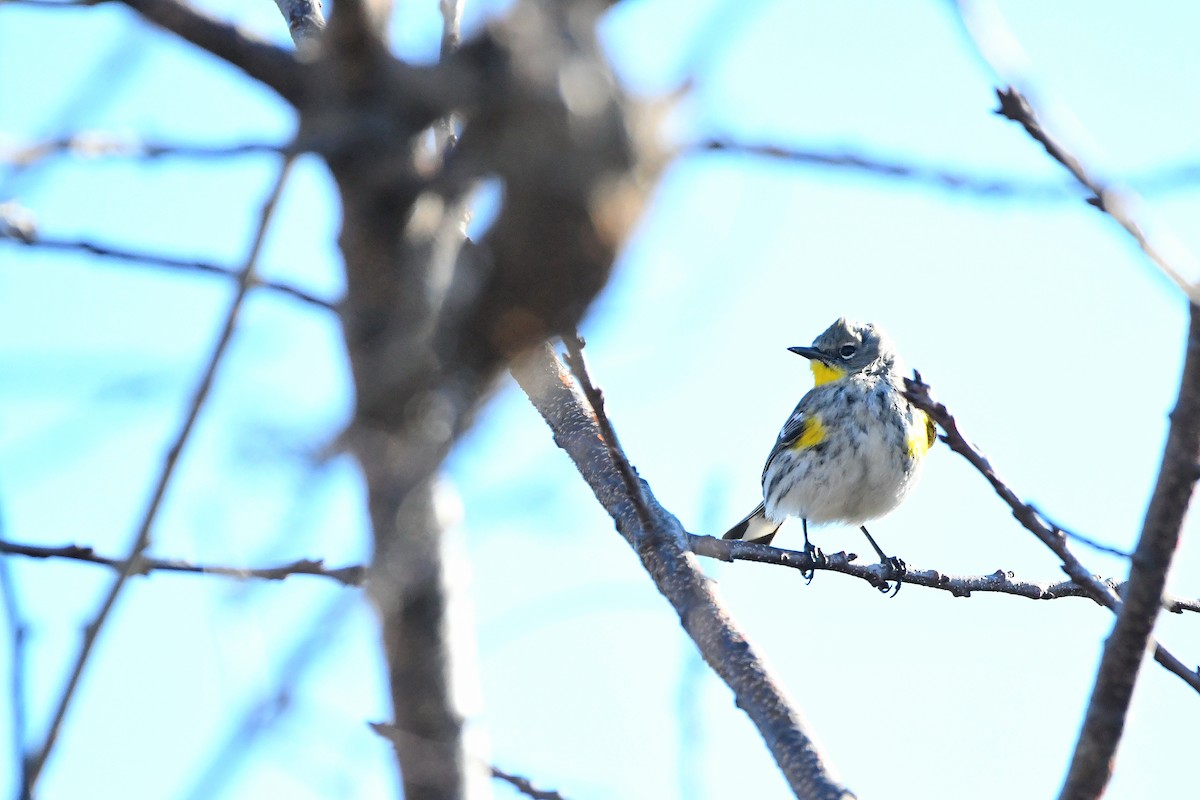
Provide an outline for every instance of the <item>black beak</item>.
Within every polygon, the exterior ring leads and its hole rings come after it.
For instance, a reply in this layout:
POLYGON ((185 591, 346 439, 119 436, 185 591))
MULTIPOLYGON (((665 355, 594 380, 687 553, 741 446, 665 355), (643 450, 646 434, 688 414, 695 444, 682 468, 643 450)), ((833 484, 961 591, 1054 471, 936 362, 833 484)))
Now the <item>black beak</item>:
POLYGON ((787 349, 791 352, 800 355, 811 360, 816 360, 826 364, 831 363, 832 359, 821 351, 813 347, 795 346, 787 349))

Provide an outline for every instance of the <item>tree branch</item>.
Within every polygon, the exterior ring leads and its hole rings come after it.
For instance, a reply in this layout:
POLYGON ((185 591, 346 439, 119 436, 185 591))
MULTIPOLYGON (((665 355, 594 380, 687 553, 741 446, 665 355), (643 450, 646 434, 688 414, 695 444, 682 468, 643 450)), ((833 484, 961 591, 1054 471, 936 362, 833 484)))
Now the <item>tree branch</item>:
POLYGON ((240 69, 250 77, 269 87, 294 106, 298 106, 302 103, 308 83, 306 66, 287 50, 247 36, 234 27, 177 0, 117 0, 139 13, 142 17, 240 69))
POLYGON ((203 159, 215 158, 220 159, 237 156, 282 153, 285 147, 274 143, 252 142, 220 146, 152 143, 100 131, 77 133, 36 142, 27 145, 0 150, 0 163, 24 169, 53 156, 70 155, 85 158, 116 157, 147 159, 151 160, 168 157, 181 157, 203 159))
POLYGON ((1055 200, 1072 196, 1067 186, 1014 181, 1006 178, 987 178, 913 162, 889 160, 847 152, 802 149, 775 145, 743 143, 727 139, 708 139, 696 146, 693 152, 753 156, 804 165, 862 172, 877 177, 910 181, 953 192, 989 197, 1055 200))
POLYGON ((1012 53, 1006 51, 1004 43, 1012 40, 1012 34, 1003 28, 1002 20, 995 14, 988 15, 986 31, 973 13, 973 3, 968 0, 950 0, 968 42, 983 63, 1006 84, 1006 88, 996 90, 1000 105, 996 113, 1020 124, 1030 136, 1042 146, 1051 157, 1065 168, 1075 180, 1093 195, 1087 202, 1103 211, 1132 237, 1150 261, 1185 293, 1191 303, 1200 303, 1200 265, 1171 236, 1172 257, 1168 257, 1163 248, 1153 243, 1129 211, 1133 200, 1097 179, 1085 165, 1046 129, 1018 76, 1011 75, 1003 66, 1014 61, 1012 53), (1179 267, 1182 259, 1187 261, 1187 273, 1192 276, 1190 280, 1179 267))
MULTIPOLYGON (((42 237, 34 230, 10 225, 0 212, 0 241, 10 241, 32 248, 52 251, 85 253, 100 258, 121 261, 132 264, 211 274, 231 278, 239 278, 238 270, 210 262, 199 260, 182 259, 150 253, 144 253, 98 243, 86 239, 72 240, 42 237)), ((336 310, 336 304, 290 284, 250 277, 249 289, 265 289, 327 311, 336 310)))
MULTIPOLYGON (((1129 212, 1132 201, 1116 190, 1106 186, 1090 175, 1080 160, 1046 131, 1030 100, 1014 87, 995 90, 999 101, 998 114, 1022 125, 1026 132, 1041 145, 1051 157, 1065 167, 1081 185, 1088 189, 1093 195, 1088 202, 1105 213, 1118 224, 1132 237, 1149 260, 1185 293, 1192 304, 1200 303, 1200 286, 1188 280, 1159 247, 1157 247, 1129 212)), ((1192 264, 1190 270, 1194 276, 1198 270, 1192 264)))
POLYGON ((520 793, 536 800, 567 800, 558 791, 550 790, 540 790, 535 787, 530 780, 524 777, 508 773, 492 765, 490 771, 493 778, 503 781, 514 787, 520 793))
MULTIPOLYGON (((156 571, 216 575, 242 579, 282 580, 293 575, 308 575, 328 578, 347 586, 359 586, 364 582, 366 569, 363 565, 352 565, 336 568, 326 567, 322 559, 300 559, 275 566, 253 568, 213 565, 201 565, 181 560, 145 556, 139 559, 130 575, 145 575, 156 571)), ((104 566, 120 570, 125 567, 125 560, 98 554, 90 546, 78 545, 46 546, 0 541, 0 553, 39 559, 62 559, 104 566)))
POLYGON ((1192 304, 1183 373, 1156 484, 1132 561, 1125 601, 1110 637, 1106 640, 1097 677, 1066 781, 1059 796, 1060 800, 1088 800, 1101 797, 1108 782, 1141 662, 1159 611, 1167 574, 1200 471, 1200 307, 1192 304))
POLYGON ((754 722, 797 798, 848 798, 853 796, 832 777, 802 720, 745 637, 739 632, 714 594, 712 586, 687 550, 687 537, 678 520, 661 508, 643 481, 639 493, 631 494, 614 459, 626 460, 614 442, 606 442, 598 424, 599 409, 585 407, 566 370, 547 345, 518 362, 512 372, 552 431, 557 444, 565 450, 617 525, 617 529, 633 547, 658 588, 678 612, 683 626, 706 660, 734 692, 738 704, 754 722))
MULTIPOLYGON (((826 554, 824 561, 815 561, 806 553, 748 541, 718 539, 714 537, 688 534, 690 550, 698 555, 727 562, 742 561, 767 564, 790 568, 803 572, 824 570, 862 579, 878 590, 887 582, 888 569, 882 564, 858 564, 856 554, 843 552, 826 554)), ((969 597, 974 593, 997 593, 1038 600, 1052 600, 1066 598, 1087 598, 1095 601, 1090 589, 1072 580, 1053 582, 1038 582, 1016 579, 1012 572, 999 569, 988 575, 951 575, 932 569, 921 570, 910 565, 904 579, 904 583, 948 592, 955 597, 969 597)), ((1200 599, 1163 595, 1162 608, 1170 613, 1200 612, 1200 599)), ((1128 583, 1104 577, 1103 584, 1122 597, 1128 583)))
POLYGON ((263 205, 254 239, 242 270, 236 294, 226 315, 223 327, 189 405, 186 415, 168 450, 146 509, 143 514, 134 540, 116 578, 101 603, 97 612, 85 629, 83 640, 66 685, 57 701, 43 745, 31 761, 28 773, 28 782, 31 788, 35 786, 43 768, 52 751, 94 646, 129 578, 138 570, 143 556, 151 541, 151 531, 182 452, 193 430, 213 384, 217 370, 226 352, 248 291, 269 222, 289 173, 295 156, 290 155, 285 157, 278 176, 263 205))
MULTIPOLYGON (((1118 613, 1123 603, 1113 587, 1086 569, 1068 548, 1066 535, 1060 530, 1046 524, 1033 506, 1024 502, 1000 478, 986 458, 962 434, 955 419, 944 405, 933 400, 928 387, 916 373, 914 379, 905 379, 905 395, 913 404, 927 413, 946 433, 940 437, 955 452, 967 459, 989 482, 1000 497, 1011 509, 1015 518, 1059 557, 1063 570, 1097 602, 1118 613)), ((1186 666, 1160 644, 1155 643, 1155 658, 1160 664, 1183 680, 1196 691, 1200 693, 1200 673, 1186 666)), ((1156 603, 1162 603, 1161 588, 1156 603)))
POLYGON ((287 23, 290 34, 302 57, 315 52, 325 25, 320 0, 274 0, 287 23))

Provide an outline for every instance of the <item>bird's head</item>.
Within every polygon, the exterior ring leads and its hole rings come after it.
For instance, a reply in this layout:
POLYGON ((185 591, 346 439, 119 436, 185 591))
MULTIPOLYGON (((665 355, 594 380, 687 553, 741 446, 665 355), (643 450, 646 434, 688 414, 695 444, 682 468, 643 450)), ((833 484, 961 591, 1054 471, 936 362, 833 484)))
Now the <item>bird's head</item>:
POLYGON ((884 371, 893 367, 896 359, 890 340, 880 327, 869 323, 860 323, 841 317, 814 340, 810 347, 799 346, 788 349, 810 360, 816 386, 831 382, 859 373, 884 371))

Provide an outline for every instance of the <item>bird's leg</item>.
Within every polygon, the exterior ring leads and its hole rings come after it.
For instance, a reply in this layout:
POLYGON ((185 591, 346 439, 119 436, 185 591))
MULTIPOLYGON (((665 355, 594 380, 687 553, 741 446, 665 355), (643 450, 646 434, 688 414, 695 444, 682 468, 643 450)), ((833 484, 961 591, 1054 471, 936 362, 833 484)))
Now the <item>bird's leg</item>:
MULTIPOLYGON (((824 564, 826 559, 822 551, 810 542, 807 529, 807 519, 802 518, 802 526, 805 544, 803 552, 814 564, 824 564)), ((807 570, 801 570, 802 577, 806 580, 806 584, 810 584, 815 574, 815 568, 811 568, 807 570)))
MULTIPOLYGON (((895 581, 895 587, 891 593, 894 597, 898 592, 902 583, 902 579, 908 570, 904 561, 897 557, 890 557, 885 554, 875 541, 864 525, 860 528, 878 555, 882 564, 887 568, 890 574, 887 576, 895 581)), ((890 589, 885 582, 880 591, 887 594, 890 589)))

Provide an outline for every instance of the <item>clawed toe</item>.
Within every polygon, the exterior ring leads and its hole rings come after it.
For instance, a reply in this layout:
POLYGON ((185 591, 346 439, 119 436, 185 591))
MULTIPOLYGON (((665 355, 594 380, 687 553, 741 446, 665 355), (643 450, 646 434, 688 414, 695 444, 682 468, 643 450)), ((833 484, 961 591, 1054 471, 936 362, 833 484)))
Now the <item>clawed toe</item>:
POLYGON ((806 570, 801 570, 801 576, 805 579, 806 585, 810 585, 815 575, 816 567, 826 565, 828 561, 826 556, 821 549, 812 545, 808 542, 803 551, 814 566, 806 570))
POLYGON ((907 573, 907 565, 903 560, 897 557, 887 557, 880 562, 884 568, 884 582, 879 588, 879 592, 895 597, 898 593, 903 582, 903 578, 907 573), (894 588, 888 585, 887 581, 894 581, 894 588))

